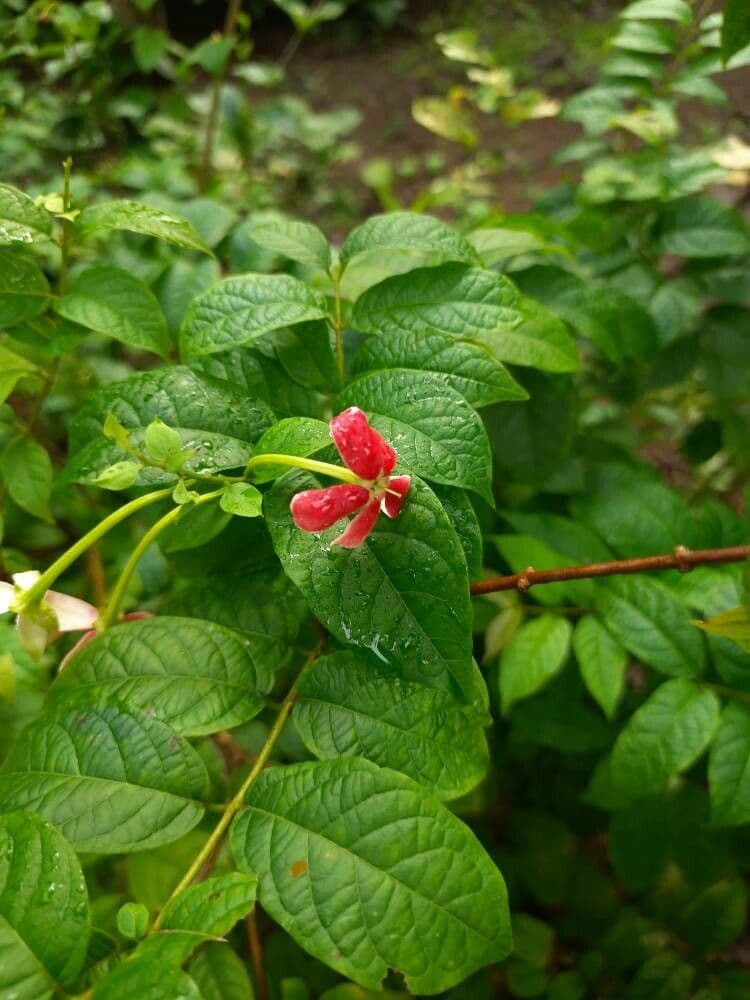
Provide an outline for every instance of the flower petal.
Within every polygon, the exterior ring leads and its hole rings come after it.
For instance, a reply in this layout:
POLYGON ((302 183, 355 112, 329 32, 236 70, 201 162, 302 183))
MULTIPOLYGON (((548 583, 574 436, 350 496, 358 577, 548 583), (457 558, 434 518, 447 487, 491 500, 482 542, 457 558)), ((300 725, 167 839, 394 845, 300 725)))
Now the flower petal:
POLYGON ((363 411, 356 407, 351 407, 334 417, 330 422, 331 433, 337 448, 347 467, 366 481, 373 481, 384 473, 389 474, 395 466, 396 454, 390 446, 378 432, 370 426, 367 418, 363 411))
POLYGON ((5 582, 0 582, 0 614, 8 613, 15 597, 15 589, 12 584, 5 582))
POLYGON ((38 570, 29 570, 13 574, 12 577, 14 583, 23 590, 27 590, 40 578, 41 574, 38 570))
POLYGON ((92 627, 98 616, 98 609, 87 602, 65 594, 53 591, 48 591, 45 596, 46 603, 50 605, 54 611, 57 619, 57 624, 59 632, 86 631, 92 627))
POLYGON ((411 479, 410 475, 403 475, 401 476, 393 477, 389 480, 387 488, 388 492, 385 493, 381 501, 381 509, 391 519, 395 518, 398 514, 403 504, 410 487, 411 479))
POLYGON ((303 491, 294 496, 289 506, 296 526, 304 531, 315 532, 325 530, 342 518, 358 510, 366 504, 370 495, 365 487, 352 484, 343 484, 320 489, 303 491))
POLYGON ((372 530, 380 513, 380 499, 375 497, 354 517, 345 530, 332 544, 348 548, 355 548, 365 540, 372 530))
POLYGON ((16 626, 19 640, 25 651, 35 660, 39 660, 44 653, 47 643, 51 637, 45 624, 36 620, 33 615, 22 614, 17 617, 16 626))

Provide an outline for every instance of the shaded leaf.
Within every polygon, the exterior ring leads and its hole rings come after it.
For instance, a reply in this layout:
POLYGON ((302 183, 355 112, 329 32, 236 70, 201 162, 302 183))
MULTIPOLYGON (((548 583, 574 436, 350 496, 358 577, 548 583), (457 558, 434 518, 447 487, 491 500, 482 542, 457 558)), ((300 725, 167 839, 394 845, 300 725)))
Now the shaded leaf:
POLYGON ((378 764, 405 773, 441 799, 456 798, 468 792, 484 777, 488 763, 486 741, 480 724, 475 715, 446 691, 403 680, 381 665, 351 653, 335 653, 319 659, 303 677, 294 711, 294 720, 305 744, 319 759, 336 759, 340 757, 364 757, 378 764))
POLYGON ((632 716, 618 737, 612 753, 610 771, 614 785, 619 793, 635 798, 658 794, 664 791, 670 779, 690 767, 705 752, 719 725, 720 703, 715 694, 684 678, 678 678, 662 684, 632 716))

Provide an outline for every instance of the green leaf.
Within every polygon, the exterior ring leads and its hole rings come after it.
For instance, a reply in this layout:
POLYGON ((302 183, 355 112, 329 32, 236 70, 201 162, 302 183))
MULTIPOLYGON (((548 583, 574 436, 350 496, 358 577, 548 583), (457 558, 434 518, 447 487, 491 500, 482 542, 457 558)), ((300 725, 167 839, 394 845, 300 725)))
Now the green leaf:
POLYGON ((437 374, 452 388, 458 392, 475 408, 502 401, 527 399, 528 395, 502 364, 496 360, 487 348, 467 340, 461 340, 438 334, 422 334, 393 330, 375 337, 369 338, 356 354, 353 365, 354 374, 384 369, 410 369, 437 374))
MULTIPOLYGON (((201 238, 209 248, 214 248, 219 245, 237 224, 238 220, 238 212, 229 205, 214 198, 205 196, 192 199, 188 201, 173 203, 181 215, 193 225, 201 238)), ((220 274, 220 268, 214 260, 201 258, 199 263, 203 264, 214 263, 220 274)), ((195 266, 197 262, 193 257, 190 261, 191 266, 195 266)))
POLYGON ((732 56, 750 44, 750 9, 745 0, 727 0, 724 8, 721 32, 721 44, 722 59, 725 65, 732 56))
POLYGON ((35 259, 16 248, 0 247, 0 327, 10 327, 24 322, 40 315, 46 310, 51 300, 48 281, 35 259))
POLYGON ((156 297, 142 281, 126 271, 112 267, 96 267, 82 272, 74 279, 65 295, 55 302, 55 311, 65 318, 103 335, 111 337, 129 346, 151 351, 165 357, 169 349, 169 340, 166 322, 156 297))
POLYGON ((460 539, 466 560, 470 581, 473 582, 481 578, 483 567, 483 548, 482 531, 474 508, 465 491, 447 487, 435 486, 433 490, 441 503, 460 539))
POLYGON ((578 411, 575 389, 570 379, 529 371, 523 373, 522 381, 531 396, 527 402, 498 404, 487 409, 482 416, 492 448, 496 473, 501 481, 507 480, 524 484, 544 485, 556 471, 575 475, 575 464, 570 460, 569 455, 576 430, 578 411))
POLYGON ((263 496, 253 485, 245 483, 234 483, 223 493, 220 499, 220 506, 222 510, 234 516, 249 517, 259 517, 262 513, 263 496))
POLYGON ((623 693, 628 662, 626 649, 618 643, 602 623, 594 615, 586 615, 578 621, 573 634, 573 646, 583 680, 589 692, 609 719, 613 717, 623 693))
MULTIPOLYGON (((497 535, 492 538, 499 552, 513 573, 520 573, 530 566, 537 570, 553 569, 574 565, 575 561, 559 554, 544 542, 532 536, 523 534, 497 535)), ((568 583, 550 583, 540 587, 532 587, 529 593, 539 603, 553 607, 558 606, 566 600, 568 593, 573 593, 568 583)))
POLYGON ((297 474, 283 476, 266 496, 266 516, 275 549, 287 574, 303 593, 316 617, 340 640, 370 650, 381 659, 399 666, 405 679, 442 687, 450 686, 452 677, 458 691, 470 702, 475 698, 470 629, 471 613, 466 565, 461 543, 439 501, 424 483, 414 478, 402 511, 394 521, 381 517, 368 539, 356 549, 347 550, 329 545, 341 530, 341 524, 323 533, 305 533, 295 527, 289 509, 290 499, 298 491, 321 485, 314 477, 297 474))
POLYGON ((229 58, 236 42, 236 38, 232 35, 222 35, 218 33, 212 33, 209 37, 199 42, 189 54, 186 60, 188 65, 198 65, 208 73, 216 78, 222 77, 226 73, 229 58))
POLYGON ((186 220, 155 207, 128 200, 111 200, 87 206, 76 219, 76 230, 81 237, 96 236, 115 230, 128 231, 155 238, 186 249, 210 253, 192 225, 186 220))
POLYGON ((170 427, 159 418, 155 418, 145 429, 144 438, 145 452, 148 459, 161 463, 172 463, 179 457, 182 450, 182 439, 179 432, 170 427))
POLYGON ((270 220, 261 219, 256 222, 251 220, 247 228, 247 234, 256 243, 263 248, 316 269, 327 270, 331 264, 331 251, 325 236, 316 226, 306 222, 283 219, 270 220))
MULTIPOLYGON (((331 444, 331 436, 328 423, 315 419, 306 417, 292 417, 281 420, 266 431, 257 442, 253 453, 255 458, 264 454, 286 454, 301 457, 307 457, 323 449, 331 444)), ((252 467, 252 476, 255 482, 266 482, 278 477, 280 469, 278 465, 269 464, 266 466, 260 465, 252 467)))
POLYGON ((675 677, 699 675, 705 663, 706 652, 700 632, 693 625, 688 609, 671 590, 658 580, 643 576, 633 576, 603 581, 595 588, 594 597, 596 609, 611 633, 629 652, 659 672, 675 677))
POLYGON ((519 278, 523 291, 537 299, 595 344, 607 359, 618 364, 629 358, 641 359, 651 357, 656 351, 658 338, 656 327, 650 314, 636 299, 617 288, 582 279, 558 267, 540 266, 525 271, 519 278))
POLYGON ((304 322, 326 318, 325 301, 320 294, 299 280, 289 275, 250 274, 223 279, 195 299, 188 310, 180 334, 181 353, 185 356, 196 356, 232 349, 250 342, 265 334, 304 322))
POLYGON ((0 772, 0 811, 27 808, 53 823, 79 851, 117 853, 147 849, 177 839, 200 822, 204 811, 199 801, 206 793, 207 777, 204 765, 194 749, 166 725, 143 714, 114 706, 70 708, 41 716, 24 729, 8 755, 0 772))
POLYGON ((704 622, 694 622, 698 627, 711 634, 723 637, 731 640, 743 649, 750 652, 750 616, 746 605, 742 605, 719 614, 704 622))
POLYGON ((91 480, 91 483, 105 489, 118 490, 126 489, 135 483, 141 471, 141 464, 128 460, 115 463, 104 469, 101 473, 91 480))
POLYGON ((627 558, 635 558, 647 554, 673 550, 679 544, 691 546, 695 537, 695 523, 689 505, 680 494, 659 482, 636 475, 631 466, 609 466, 598 477, 590 494, 576 500, 574 510, 579 520, 596 531, 617 554, 627 558))
POLYGON ((56 991, 55 986, 42 966, 4 917, 0 914, 0 991, 19 1000, 50 1000, 56 991))
POLYGON ((631 717, 617 739, 611 756, 610 771, 615 788, 620 794, 634 798, 660 794, 665 790, 671 778, 691 767, 705 751, 713 738, 719 725, 720 703, 715 694, 684 678, 677 678, 661 685, 631 717))
POLYGON ((446 691, 403 680, 381 665, 356 654, 343 652, 321 657, 302 678, 293 717, 305 745, 318 759, 336 759, 340 757, 362 757, 408 775, 441 799, 456 798, 469 792, 486 775, 488 755, 484 733, 475 715, 446 691))
POLYGON ((654 19, 659 20, 673 20, 685 24, 689 24, 693 17, 690 5, 684 0, 636 0, 619 13, 619 17, 623 19, 642 20, 654 19))
POLYGON ((519 297, 521 323, 514 329, 496 333, 478 332, 474 338, 487 347, 499 360, 554 373, 565 373, 579 370, 580 360, 577 348, 564 323, 554 312, 530 298, 519 297))
POLYGON ((565 252, 561 246, 549 242, 536 233, 527 230, 499 227, 479 228, 467 237, 479 254, 485 266, 490 267, 499 262, 513 257, 536 252, 565 252))
POLYGON ((355 303, 352 314, 352 324, 358 330, 369 333, 409 333, 418 336, 434 333, 475 340, 478 333, 502 333, 511 331, 521 323, 518 291, 508 279, 491 271, 449 262, 439 267, 423 268, 389 278, 366 291, 355 303))
POLYGON ((52 237, 53 227, 53 217, 43 208, 36 205, 34 201, 17 188, 7 184, 0 184, 0 245, 32 244, 49 241, 52 237))
POLYGON ((153 957, 137 958, 123 962, 96 984, 92 1000, 172 1000, 203 1000, 196 983, 178 967, 153 957))
POLYGON ((173 262, 162 274, 154 286, 154 290, 166 319, 170 335, 175 341, 190 303, 199 295, 218 282, 221 276, 221 268, 214 258, 203 257, 198 259, 179 259, 173 262))
POLYGON ((505 715, 514 703, 535 694, 563 669, 569 654, 572 629, 567 619, 545 613, 535 620, 521 626, 509 641, 501 656, 499 684, 503 710, 505 715))
POLYGON ((114 626, 90 641, 75 654, 57 678, 49 693, 52 703, 63 697, 81 704, 85 701, 112 699, 162 721, 183 736, 198 736, 232 728, 254 717, 263 708, 264 696, 273 687, 274 675, 266 662, 266 642, 205 620, 167 616, 159 616, 114 626))
POLYGON ((231 829, 231 847, 240 869, 258 872, 260 903, 303 948, 366 988, 378 989, 390 968, 404 973, 408 989, 417 994, 445 991, 483 965, 502 960, 512 948, 506 890, 501 876, 469 829, 409 778, 357 758, 295 765, 262 773, 248 794, 248 807, 238 815, 231 829))
POLYGON ((653 54, 668 54, 674 51, 675 45, 675 40, 671 31, 663 25, 631 20, 622 24, 612 41, 612 45, 618 48, 653 54))
POLYGON ((389 370, 361 376, 347 386, 339 398, 339 409, 356 405, 366 412, 372 424, 394 448, 403 467, 435 482, 474 490, 492 504, 491 467, 491 453, 485 430, 480 419, 465 399, 434 375, 406 370, 389 370))
MULTIPOLYGON (((136 374, 90 394, 70 424, 70 457, 66 477, 70 481, 89 482, 110 466, 130 457, 116 442, 103 437, 107 415, 112 414, 127 430, 133 445, 139 449, 143 446, 147 426, 157 417, 179 432, 183 449, 195 453, 184 462, 186 470, 205 471, 243 467, 252 453, 252 444, 274 421, 273 415, 266 405, 227 383, 194 372, 182 365, 136 374)), ((174 473, 154 468, 142 472, 138 482, 146 484, 172 482, 177 478, 174 473)))
POLYGON ((661 253, 670 253, 690 258, 716 257, 746 254, 750 252, 750 232, 742 217, 735 209, 704 197, 688 197, 663 204, 660 208, 656 231, 656 237, 661 253))
POLYGON ((695 975, 695 968, 673 951, 663 951, 649 957, 634 976, 626 995, 626 1000, 688 1000, 691 994, 691 988, 695 975))
POLYGON ((608 725, 595 710, 584 703, 579 691, 572 689, 571 681, 575 682, 575 678, 568 674, 560 678, 559 682, 551 684, 547 690, 514 706, 511 712, 510 720, 514 730, 521 733, 528 743, 538 746, 550 748, 565 754, 588 753, 605 750, 611 743, 612 735, 608 725))
POLYGON ((163 29, 146 25, 140 25, 134 32, 132 41, 133 55, 138 68, 144 73, 150 73, 155 69, 168 51, 170 40, 169 36, 163 29))
POLYGON ((711 814, 713 823, 722 826, 735 826, 750 823, 750 710, 744 705, 730 702, 724 709, 720 725, 711 749, 709 761, 709 782, 711 802, 711 814))
POLYGON ((408 212, 395 212, 372 217, 349 234, 341 249, 340 260, 344 268, 367 266, 378 269, 381 276, 367 282, 372 285, 390 274, 400 274, 415 268, 438 265, 452 260, 471 264, 478 263, 478 255, 471 245, 443 222, 431 216, 408 212))
POLYGON ((50 500, 53 482, 53 470, 51 461, 45 449, 31 437, 20 435, 10 439, 0 456, 0 466, 7 491, 12 499, 25 511, 43 520, 51 521, 50 500))
POLYGON ((0 403, 4 402, 20 380, 40 371, 37 366, 24 357, 9 350, 0 343, 0 403))
POLYGON ((25 978, 27 965, 36 964, 52 980, 65 986, 74 982, 85 962, 90 931, 90 918, 86 885, 77 857, 71 846, 53 827, 37 816, 22 811, 0 816, 0 918, 0 928, 0 990, 5 997, 31 997, 25 978), (4 944, 12 942, 15 937, 16 948, 4 955, 4 944))
POLYGON ((244 964, 233 949, 227 944, 215 942, 208 942, 201 949, 189 965, 188 970, 190 976, 198 986, 202 1000, 255 1000, 255 993, 244 964))
POLYGON ((144 937, 147 933, 149 925, 149 912, 146 906, 140 903, 127 902, 118 909, 116 921, 118 932, 124 937, 130 940, 138 940, 144 937))
POLYGON ((164 930, 189 930, 217 936, 226 936, 235 924, 251 910, 255 902, 258 878, 253 874, 232 873, 210 877, 197 884, 187 887, 169 902, 163 912, 162 926, 164 930))
POLYGON ((460 143, 472 151, 476 146, 478 137, 474 126, 474 118, 471 109, 447 98, 429 97, 415 98, 412 104, 412 116, 419 124, 437 135, 450 141, 460 143))

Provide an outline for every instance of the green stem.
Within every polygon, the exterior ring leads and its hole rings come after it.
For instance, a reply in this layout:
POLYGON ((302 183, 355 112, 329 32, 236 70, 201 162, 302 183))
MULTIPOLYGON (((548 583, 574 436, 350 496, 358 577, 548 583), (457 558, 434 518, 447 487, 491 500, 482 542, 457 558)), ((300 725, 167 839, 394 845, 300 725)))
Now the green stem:
MULTIPOLYGON (((67 279, 74 229, 72 222, 68 219, 60 219, 62 229, 60 241, 61 259, 60 270, 58 278, 58 285, 59 293, 63 294, 66 289, 67 279)), ((71 208, 71 185, 72 159, 69 155, 62 163, 64 180, 63 193, 63 211, 67 213, 71 208)))
MULTIPOLYGON (((68 219, 61 219, 61 233, 59 241, 60 253, 60 268, 58 276, 58 294, 63 295, 66 289, 68 272, 74 233, 73 223, 68 219)), ((62 358, 58 356, 53 362, 48 373, 45 377, 44 382, 26 426, 27 433, 33 433, 42 411, 43 406, 51 391, 58 374, 62 358)), ((72 159, 69 155, 62 163, 63 171, 63 212, 69 212, 72 205, 71 185, 72 159)))
POLYGON ((138 511, 154 503, 171 496, 172 487, 144 495, 131 501, 119 508, 100 522, 60 556, 20 598, 15 611, 21 611, 41 600, 54 582, 67 568, 114 527, 138 511))
POLYGON ((119 609, 128 586, 139 562, 145 552, 157 537, 168 527, 179 519, 186 507, 196 507, 215 499, 222 494, 223 489, 202 495, 191 504, 185 504, 174 508, 153 524, 145 533, 131 553, 113 589, 106 607, 102 612, 95 627, 100 631, 104 631, 116 621, 119 615, 119 609))
POLYGON ((227 804, 217 825, 171 894, 164 907, 159 911, 152 924, 149 933, 156 933, 160 929, 166 907, 199 876, 204 867, 209 863, 235 816, 243 806, 247 792, 263 770, 276 744, 296 700, 299 684, 306 671, 318 656, 320 651, 320 646, 311 653, 282 703, 279 712, 252 768, 236 794, 227 804))
POLYGON ((340 274, 330 274, 333 283, 335 306, 335 312, 332 325, 334 329, 336 342, 336 353, 340 379, 343 384, 345 377, 345 360, 343 336, 343 326, 341 306, 340 279, 340 274))
POLYGON ((248 461, 245 471, 246 475, 250 473, 255 466, 270 464, 280 465, 318 473, 348 483, 362 485, 362 480, 354 472, 337 465, 312 459, 283 454, 263 454, 254 456, 248 461))
MULTIPOLYGON (((201 190, 205 190, 210 180, 212 172, 213 151, 215 135, 218 123, 222 90, 227 77, 232 57, 230 53, 223 69, 213 80, 210 105, 204 133, 199 176, 199 186, 201 190)), ((234 35, 242 6, 242 0, 229 0, 222 33, 224 38, 234 35)))

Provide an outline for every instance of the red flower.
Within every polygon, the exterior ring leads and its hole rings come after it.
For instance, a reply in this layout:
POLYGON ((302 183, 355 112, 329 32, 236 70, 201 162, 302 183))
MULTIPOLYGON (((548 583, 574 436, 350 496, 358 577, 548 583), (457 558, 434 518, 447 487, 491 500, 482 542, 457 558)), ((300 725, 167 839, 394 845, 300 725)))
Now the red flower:
POLYGON ((351 407, 330 420, 331 435, 346 466, 360 478, 361 484, 344 484, 300 492, 291 501, 291 510, 294 521, 298 528, 310 532, 323 531, 350 514, 358 512, 341 535, 333 543, 350 549, 363 542, 372 530, 381 511, 391 518, 395 518, 401 509, 410 485, 410 475, 391 477, 397 458, 396 453, 380 434, 369 425, 366 415, 356 407, 351 407))

